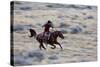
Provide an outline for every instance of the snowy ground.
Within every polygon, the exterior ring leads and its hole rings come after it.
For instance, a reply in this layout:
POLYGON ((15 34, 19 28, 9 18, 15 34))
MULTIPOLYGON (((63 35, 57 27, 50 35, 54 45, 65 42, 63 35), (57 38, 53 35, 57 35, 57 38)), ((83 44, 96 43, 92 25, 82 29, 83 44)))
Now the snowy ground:
POLYGON ((97 7, 95 6, 74 5, 68 5, 43 3, 39 3, 23 2, 15 2, 14 7, 14 32, 13 30, 14 36, 13 34, 14 38, 14 65, 28 65, 53 64, 64 63, 81 62, 96 61, 97 59, 97 7), (41 26, 48 21, 49 20, 51 20, 53 22, 55 29, 55 30, 59 30, 63 32, 65 39, 62 39, 58 38, 58 40, 61 44, 63 48, 62 52, 57 44, 57 48, 53 50, 53 49, 49 48, 52 46, 48 45, 47 47, 47 50, 40 50, 39 47, 39 43, 35 40, 34 36, 33 38, 29 38, 29 36, 30 34, 28 29, 31 28, 35 29, 37 33, 43 32, 43 28, 41 26))

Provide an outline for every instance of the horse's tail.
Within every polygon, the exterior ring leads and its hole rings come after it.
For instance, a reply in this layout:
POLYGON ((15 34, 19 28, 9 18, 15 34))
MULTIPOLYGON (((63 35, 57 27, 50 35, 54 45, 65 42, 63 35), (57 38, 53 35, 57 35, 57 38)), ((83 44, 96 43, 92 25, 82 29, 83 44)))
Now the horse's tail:
POLYGON ((34 37, 32 36, 36 37, 37 34, 35 30, 33 29, 29 29, 30 33, 30 36, 28 37, 34 37))

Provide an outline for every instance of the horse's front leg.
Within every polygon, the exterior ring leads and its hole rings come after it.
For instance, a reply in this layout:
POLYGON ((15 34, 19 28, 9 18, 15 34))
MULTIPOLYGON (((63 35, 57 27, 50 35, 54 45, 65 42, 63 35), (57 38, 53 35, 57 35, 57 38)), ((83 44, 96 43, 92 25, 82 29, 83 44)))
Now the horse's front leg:
POLYGON ((62 51, 63 49, 60 43, 59 42, 55 42, 55 44, 59 45, 61 49, 62 51))

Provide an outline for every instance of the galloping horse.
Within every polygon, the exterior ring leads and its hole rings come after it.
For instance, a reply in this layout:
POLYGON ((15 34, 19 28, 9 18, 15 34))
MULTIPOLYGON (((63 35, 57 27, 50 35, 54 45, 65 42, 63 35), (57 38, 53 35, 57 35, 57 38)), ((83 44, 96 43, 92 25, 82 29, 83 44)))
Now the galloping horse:
MULTIPOLYGON (((60 46, 61 50, 63 49, 61 45, 57 40, 57 37, 59 37, 63 39, 64 39, 64 37, 61 31, 56 31, 52 32, 48 41, 47 40, 47 44, 48 44, 52 46, 54 46, 50 48, 55 49, 57 47, 53 44, 56 44, 60 46)), ((46 49, 43 44, 44 42, 43 37, 43 33, 37 34, 35 30, 33 29, 29 29, 31 35, 28 37, 33 37, 33 35, 40 44, 39 46, 40 50, 42 48, 46 49)))

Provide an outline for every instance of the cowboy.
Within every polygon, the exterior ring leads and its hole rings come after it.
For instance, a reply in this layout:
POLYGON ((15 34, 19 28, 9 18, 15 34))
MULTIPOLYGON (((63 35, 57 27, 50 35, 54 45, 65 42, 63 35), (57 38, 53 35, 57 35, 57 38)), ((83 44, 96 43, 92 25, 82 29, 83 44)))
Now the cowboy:
POLYGON ((49 30, 51 28, 53 28, 53 25, 51 21, 49 19, 48 22, 41 27, 44 27, 43 37, 46 36, 47 38, 47 40, 49 40, 50 34, 51 34, 49 30))

